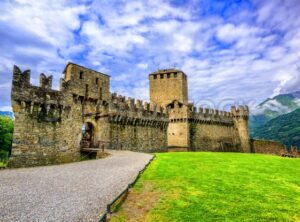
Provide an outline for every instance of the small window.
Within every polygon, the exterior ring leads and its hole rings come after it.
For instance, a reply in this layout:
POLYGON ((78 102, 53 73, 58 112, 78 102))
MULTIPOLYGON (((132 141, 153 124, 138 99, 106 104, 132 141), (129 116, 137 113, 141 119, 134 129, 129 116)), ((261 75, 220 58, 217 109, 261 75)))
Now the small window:
POLYGON ((157 75, 154 75, 154 79, 157 79, 157 75))
POLYGON ((167 76, 167 78, 170 78, 170 73, 168 73, 167 76))
POLYGON ((100 100, 102 100, 102 88, 100 86, 100 100))
POLYGON ((83 71, 80 71, 80 76, 79 74, 80 79, 83 79, 83 71))
POLYGON ((174 73, 174 78, 177 78, 177 73, 174 73))
POLYGON ((160 74, 160 78, 163 79, 164 78, 164 74, 160 74))
POLYGON ((96 78, 96 84, 98 87, 99 80, 100 79, 96 78))

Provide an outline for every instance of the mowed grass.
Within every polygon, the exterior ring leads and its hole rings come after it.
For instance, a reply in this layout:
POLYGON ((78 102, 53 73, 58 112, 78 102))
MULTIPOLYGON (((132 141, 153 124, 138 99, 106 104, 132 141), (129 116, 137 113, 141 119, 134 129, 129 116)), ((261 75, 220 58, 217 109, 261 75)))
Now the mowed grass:
POLYGON ((300 160, 268 155, 253 154, 229 153, 188 152, 189 153, 162 153, 156 154, 156 158, 142 175, 117 213, 112 217, 111 221, 153 221, 157 222, 172 221, 188 222, 193 221, 300 221, 300 160))

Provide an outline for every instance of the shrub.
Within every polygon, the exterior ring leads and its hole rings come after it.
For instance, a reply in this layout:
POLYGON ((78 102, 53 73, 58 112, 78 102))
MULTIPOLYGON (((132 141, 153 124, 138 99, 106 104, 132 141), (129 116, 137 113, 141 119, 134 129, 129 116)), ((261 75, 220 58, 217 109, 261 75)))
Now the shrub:
POLYGON ((11 148, 13 136, 14 122, 12 118, 5 116, 0 116, 0 151, 4 151, 9 153, 11 152, 11 148))

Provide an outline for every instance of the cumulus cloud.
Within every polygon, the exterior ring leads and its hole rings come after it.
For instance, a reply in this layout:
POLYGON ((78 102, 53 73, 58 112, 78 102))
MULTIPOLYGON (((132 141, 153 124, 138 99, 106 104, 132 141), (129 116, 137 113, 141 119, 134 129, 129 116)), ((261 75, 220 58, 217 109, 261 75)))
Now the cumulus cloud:
POLYGON ((67 61, 72 61, 111 75, 111 89, 124 95, 148 100, 148 85, 147 74, 159 68, 176 67, 185 71, 188 76, 190 100, 200 105, 214 106, 211 108, 226 108, 231 104, 247 104, 254 107, 265 98, 281 93, 285 93, 299 90, 300 78, 299 66, 300 50, 300 6, 296 0, 284 0, 244 2, 233 4, 229 1, 217 4, 213 1, 192 1, 181 4, 163 0, 129 1, 122 0, 106 1, 81 1, 53 0, 49 1, 5 0, 0 2, 0 51, 0 76, 0 106, 9 107, 11 75, 13 64, 18 64, 23 69, 32 68, 32 82, 37 85, 38 73, 42 72, 54 75, 56 88, 62 71, 67 61))

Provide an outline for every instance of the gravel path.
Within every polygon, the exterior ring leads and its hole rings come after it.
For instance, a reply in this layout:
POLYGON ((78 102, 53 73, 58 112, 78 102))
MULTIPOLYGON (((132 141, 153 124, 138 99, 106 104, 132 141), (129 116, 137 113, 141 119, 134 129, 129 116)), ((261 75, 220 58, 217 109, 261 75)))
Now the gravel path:
POLYGON ((3 170, 0 171, 0 221, 15 221, 29 222, 40 221, 97 221, 100 214, 106 209, 106 205, 114 199, 128 184, 132 182, 138 173, 148 162, 153 157, 150 154, 138 153, 127 151, 110 151, 112 155, 104 159, 86 161, 61 165, 41 167, 3 170))

